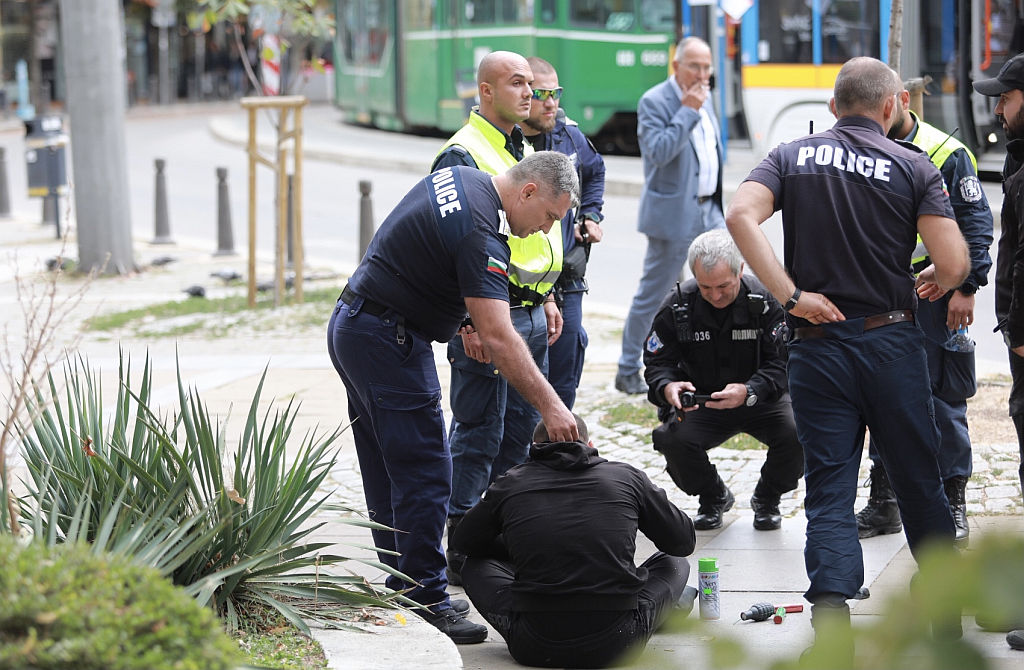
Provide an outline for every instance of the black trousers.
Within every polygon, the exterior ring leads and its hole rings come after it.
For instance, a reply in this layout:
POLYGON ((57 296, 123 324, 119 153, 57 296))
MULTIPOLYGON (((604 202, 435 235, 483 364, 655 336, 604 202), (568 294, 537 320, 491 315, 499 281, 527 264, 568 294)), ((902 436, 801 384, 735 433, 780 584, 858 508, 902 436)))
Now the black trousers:
POLYGON ((705 407, 686 413, 683 421, 669 421, 656 428, 652 435, 654 448, 665 455, 668 472, 678 487, 689 495, 700 495, 717 482, 717 470, 709 459, 707 451, 737 434, 746 433, 768 446, 768 453, 761 471, 761 480, 771 494, 778 495, 795 489, 803 472, 803 451, 797 436, 789 395, 775 402, 724 410, 709 409, 705 407))
POLYGON ((489 558, 468 558, 461 573, 463 585, 475 608, 504 638, 512 657, 519 663, 527 666, 565 668, 601 668, 613 665, 635 646, 643 646, 668 615, 685 588, 689 574, 688 559, 657 552, 641 565, 648 570, 648 579, 638 596, 638 606, 635 610, 617 611, 581 611, 519 612, 512 609, 511 587, 515 579, 515 567, 510 562, 489 558))
POLYGON ((1012 385, 1009 400, 1009 413, 1014 423, 1017 435, 1020 454, 1019 475, 1023 495, 1024 493, 1024 357, 1019 356, 1012 351, 1008 349, 1012 380, 1012 385))

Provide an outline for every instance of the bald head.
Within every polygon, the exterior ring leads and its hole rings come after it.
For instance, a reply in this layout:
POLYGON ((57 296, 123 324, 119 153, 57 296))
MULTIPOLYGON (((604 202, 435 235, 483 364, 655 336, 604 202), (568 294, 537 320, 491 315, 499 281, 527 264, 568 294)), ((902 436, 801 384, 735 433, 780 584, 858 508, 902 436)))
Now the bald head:
POLYGON ((495 51, 489 53, 480 61, 477 72, 477 81, 478 85, 486 82, 492 85, 508 72, 521 68, 529 69, 529 65, 524 57, 519 54, 508 51, 495 51))
POLYGON ((883 109, 893 97, 903 91, 903 85, 895 71, 878 59, 867 57, 859 57, 848 60, 842 67, 836 79, 834 87, 834 110, 838 116, 855 115, 875 116, 883 113, 883 109))
POLYGON ((533 75, 529 65, 524 57, 516 53, 507 51, 496 51, 488 54, 480 61, 477 72, 477 79, 480 104, 479 113, 506 133, 510 133, 516 124, 526 119, 530 113, 530 102, 532 91, 530 87, 533 75))

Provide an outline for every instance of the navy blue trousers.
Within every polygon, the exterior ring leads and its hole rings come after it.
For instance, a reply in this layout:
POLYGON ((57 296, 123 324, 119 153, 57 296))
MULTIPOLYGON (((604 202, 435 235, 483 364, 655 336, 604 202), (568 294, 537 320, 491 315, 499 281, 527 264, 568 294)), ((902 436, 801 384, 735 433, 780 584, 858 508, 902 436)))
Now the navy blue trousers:
MULTIPOLYGON (((944 298, 935 302, 920 300, 917 312, 917 322, 924 334, 924 342, 928 365, 928 374, 933 397, 936 424, 940 434, 940 445, 938 460, 942 479, 947 480, 956 476, 970 478, 973 470, 972 451, 967 419, 967 394, 952 392, 943 385, 944 366, 958 364, 950 358, 956 354, 948 354, 942 345, 954 334, 946 326, 949 297, 948 293, 944 298)), ((873 438, 868 449, 872 460, 877 462, 877 450, 873 438)))
POLYGON ((586 348, 588 344, 588 335, 582 324, 582 301, 586 284, 581 280, 571 282, 564 294, 564 304, 562 309, 563 329, 559 339, 549 347, 549 382, 569 410, 573 408, 583 369, 586 348))
POLYGON ((399 317, 390 311, 376 317, 361 311, 361 297, 352 307, 340 301, 331 316, 328 332, 328 352, 346 388, 353 434, 362 477, 365 499, 371 520, 400 531, 371 530, 380 561, 410 577, 415 584, 389 575, 385 585, 394 590, 409 589, 408 597, 435 610, 449 608, 442 539, 451 487, 451 461, 441 406, 441 393, 430 340, 401 326, 399 317))
MULTIPOLYGON (((459 335, 448 343, 448 356, 451 366, 450 402, 453 416, 449 436, 453 468, 450 513, 453 517, 464 515, 479 499, 491 482, 510 468, 525 461, 528 455, 533 433, 541 414, 499 374, 493 364, 479 362, 467 357, 459 335)), ((543 306, 511 308, 511 318, 516 331, 524 338, 539 369, 546 374, 548 361, 547 326, 543 306)))
POLYGON ((833 337, 793 341, 790 345, 788 369, 791 395, 798 434, 804 448, 806 489, 805 510, 807 520, 805 562, 810 585, 805 597, 812 602, 823 593, 838 593, 850 599, 864 582, 864 569, 854 510, 865 428, 869 428, 895 493, 910 547, 915 557, 929 538, 951 546, 954 534, 953 520, 943 488, 937 461, 939 442, 930 387, 920 382, 927 377, 922 331, 913 323, 900 323, 863 332, 863 318, 826 325, 833 337))

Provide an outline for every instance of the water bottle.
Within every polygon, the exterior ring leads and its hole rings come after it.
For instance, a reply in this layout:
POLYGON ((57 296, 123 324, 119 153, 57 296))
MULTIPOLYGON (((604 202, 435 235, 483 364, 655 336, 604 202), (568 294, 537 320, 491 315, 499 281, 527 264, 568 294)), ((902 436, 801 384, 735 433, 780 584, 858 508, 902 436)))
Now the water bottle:
POLYGON ((716 620, 720 618, 719 570, 716 558, 699 558, 698 565, 699 613, 701 619, 716 620))
POLYGON ((975 343, 970 339, 966 326, 960 326, 956 332, 950 336, 948 340, 943 345, 946 350, 957 352, 970 353, 974 351, 975 347, 975 343))

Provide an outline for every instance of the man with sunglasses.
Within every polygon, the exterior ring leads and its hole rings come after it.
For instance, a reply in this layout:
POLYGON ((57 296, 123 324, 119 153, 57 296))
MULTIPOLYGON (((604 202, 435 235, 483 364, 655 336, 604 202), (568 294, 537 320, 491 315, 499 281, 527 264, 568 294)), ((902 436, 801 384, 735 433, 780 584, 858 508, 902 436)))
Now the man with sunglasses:
POLYGON ((647 236, 648 241, 642 276, 623 329, 622 346, 614 388, 629 394, 647 394, 648 387, 640 373, 644 343, 662 299, 678 279, 690 244, 701 233, 725 226, 722 207, 722 152, 718 142, 719 128, 711 102, 712 53, 708 44, 700 38, 688 37, 679 42, 673 62, 673 76, 644 93, 638 105, 638 136, 645 178, 638 214, 638 230, 647 236))
POLYGON ((573 121, 567 118, 558 103, 563 92, 555 68, 547 61, 537 57, 527 59, 534 76, 532 83, 533 95, 530 116, 524 121, 523 134, 536 151, 551 150, 566 154, 573 160, 579 177, 581 190, 580 206, 562 221, 562 237, 564 256, 562 271, 555 286, 555 295, 562 312, 563 324, 561 336, 549 346, 549 381, 567 406, 572 410, 583 367, 588 338, 582 323, 582 298, 588 287, 584 277, 591 243, 600 242, 605 171, 604 160, 573 121))
MULTIPOLYGON (((451 365, 450 402, 453 416, 449 436, 453 470, 447 527, 449 535, 494 479, 527 458, 533 428, 541 415, 511 386, 493 363, 469 319, 449 343, 447 354, 451 365)), ((472 111, 466 124, 448 140, 436 158, 431 170, 460 165, 474 167, 497 176, 534 151, 524 140, 519 124, 530 115, 533 74, 524 56, 509 51, 496 51, 483 56, 477 71, 479 106, 472 111)), ((562 237, 560 219, 547 233, 540 232, 523 239, 510 238, 511 259, 508 269, 509 300, 513 325, 526 342, 537 366, 546 376, 548 372, 548 346, 559 338, 563 322, 552 291, 562 265, 562 237)), ((458 567, 462 558, 448 551, 449 581, 459 585, 458 567)))

